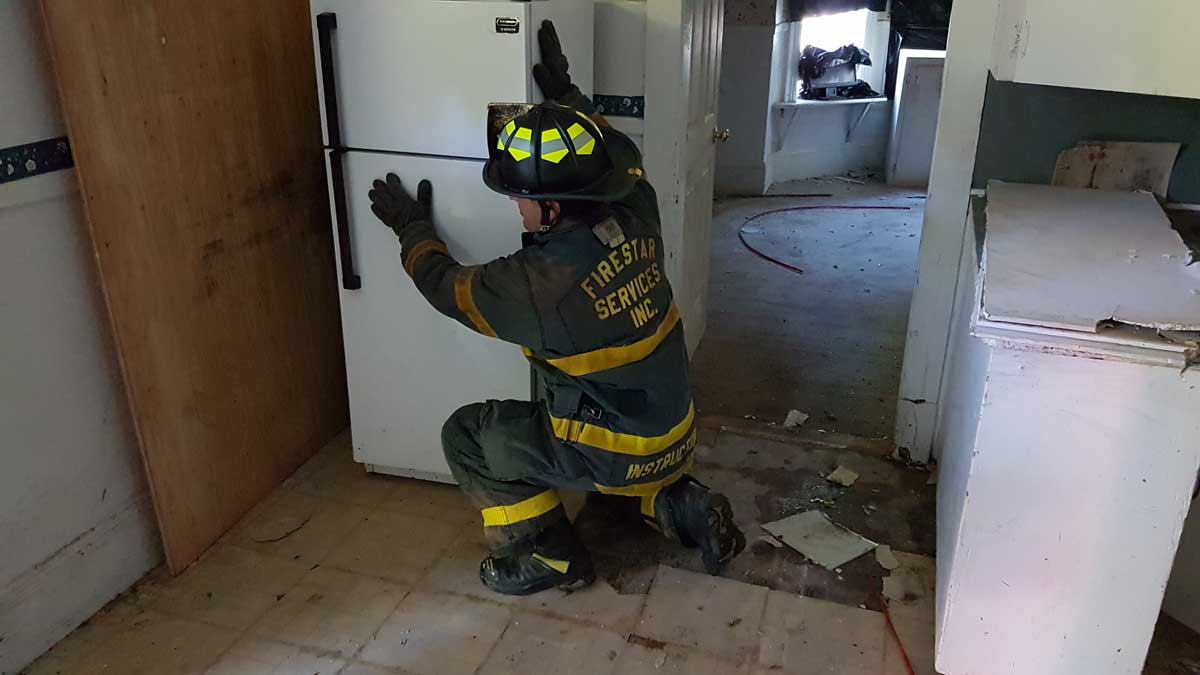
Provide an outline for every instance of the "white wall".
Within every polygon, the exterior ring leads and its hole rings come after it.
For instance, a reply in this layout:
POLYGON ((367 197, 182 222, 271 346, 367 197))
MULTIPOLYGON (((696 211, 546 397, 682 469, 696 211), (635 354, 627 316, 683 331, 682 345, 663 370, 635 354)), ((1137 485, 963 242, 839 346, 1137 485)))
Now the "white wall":
MULTIPOLYGON (((73 171, 61 171, 0 185, 0 425, 4 433, 0 455, 0 651, 0 672, 16 672, 152 568, 161 557, 153 515, 113 351, 73 171)), ((0 4, 0 135, 0 148, 61 136, 64 130, 35 0, 14 0, 0 4)))
MULTIPOLYGON (((646 0, 596 0, 595 13, 594 93, 606 95, 645 96, 645 64, 646 0)), ((629 136, 641 147, 643 143, 644 129, 644 119, 609 115, 607 119, 611 125, 629 136)))

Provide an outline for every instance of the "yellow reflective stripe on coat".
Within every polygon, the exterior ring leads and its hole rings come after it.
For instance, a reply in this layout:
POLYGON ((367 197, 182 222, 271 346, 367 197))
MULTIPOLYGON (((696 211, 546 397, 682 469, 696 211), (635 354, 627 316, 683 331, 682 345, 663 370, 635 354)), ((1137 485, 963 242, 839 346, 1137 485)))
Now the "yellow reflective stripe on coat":
POLYGON ((471 322, 477 331, 489 337, 496 337, 497 335, 478 309, 473 298, 472 286, 474 277, 478 271, 479 267, 467 267, 461 269, 455 277, 454 288, 456 304, 459 309, 471 322))
MULTIPOLYGON (((676 307, 673 303, 667 313, 653 334, 629 345, 605 348, 562 358, 545 359, 545 362, 565 373, 574 376, 582 376, 631 364, 650 356, 678 324, 680 317, 676 307)), ((527 356, 533 356, 532 352, 526 351, 527 356)))
POLYGON ((689 404, 688 414, 678 424, 665 434, 655 437, 646 437, 620 433, 577 420, 550 417, 554 433, 559 439, 572 443, 583 444, 615 453, 640 456, 650 456, 665 451, 681 441, 692 428, 695 415, 694 404, 689 404))
POLYGON ((596 489, 599 493, 632 497, 643 497, 657 494, 661 489, 678 481, 691 468, 693 461, 693 456, 689 455, 688 459, 676 470, 664 478, 649 482, 624 486, 610 486, 595 484, 596 489))
POLYGON ((436 251, 448 255, 448 251, 444 243, 436 240, 425 240, 416 245, 410 252, 404 265, 405 271, 411 276, 413 275, 416 265, 423 257, 432 252, 436 251))
POLYGON ((558 495, 555 490, 551 489, 512 505, 489 507, 481 510, 485 527, 501 527, 532 519, 542 515, 554 509, 561 503, 558 495))

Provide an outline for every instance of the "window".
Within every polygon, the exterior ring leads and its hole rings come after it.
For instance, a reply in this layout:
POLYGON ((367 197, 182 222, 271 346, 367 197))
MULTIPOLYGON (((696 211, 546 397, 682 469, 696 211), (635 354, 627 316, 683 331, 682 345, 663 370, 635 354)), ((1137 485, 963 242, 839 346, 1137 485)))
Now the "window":
POLYGON ((868 15, 867 9, 822 16, 804 18, 800 23, 799 49, 812 45, 824 50, 833 50, 850 43, 865 48, 865 43, 868 15))
MULTIPOLYGON (((868 8, 835 14, 807 17, 791 25, 798 35, 794 45, 796 59, 805 46, 812 45, 824 50, 833 50, 848 44, 853 44, 868 51, 875 65, 870 67, 862 66, 858 67, 858 78, 865 80, 875 91, 883 91, 890 26, 890 15, 886 12, 872 12, 868 8)), ((798 73, 793 70, 795 81, 794 100, 798 100, 801 86, 798 73)))

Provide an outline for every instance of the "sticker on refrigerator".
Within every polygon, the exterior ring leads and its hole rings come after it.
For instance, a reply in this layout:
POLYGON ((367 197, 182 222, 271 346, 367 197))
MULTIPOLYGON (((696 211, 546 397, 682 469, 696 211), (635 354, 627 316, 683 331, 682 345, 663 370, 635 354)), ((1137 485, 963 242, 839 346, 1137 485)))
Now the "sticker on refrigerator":
POLYGON ((515 34, 519 33, 520 27, 520 19, 513 17, 498 17, 495 21, 495 29, 496 33, 507 34, 515 34))

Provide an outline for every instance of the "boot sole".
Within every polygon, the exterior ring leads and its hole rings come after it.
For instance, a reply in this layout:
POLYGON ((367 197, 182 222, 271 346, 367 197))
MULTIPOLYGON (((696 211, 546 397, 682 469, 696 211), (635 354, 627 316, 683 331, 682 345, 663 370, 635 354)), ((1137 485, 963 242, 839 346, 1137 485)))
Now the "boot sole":
POLYGON ((550 577, 522 586, 500 589, 483 582, 485 586, 494 592, 502 595, 519 596, 526 596, 554 588, 570 593, 584 589, 593 584, 596 578, 593 569, 577 575, 571 575, 561 578, 550 577))
POLYGON ((703 538, 699 543, 702 559, 706 572, 711 575, 717 575, 723 566, 738 555, 744 550, 746 542, 744 535, 734 522, 731 505, 724 495, 712 493, 706 511, 707 527, 703 538), (721 546, 725 543, 726 547, 721 546))

